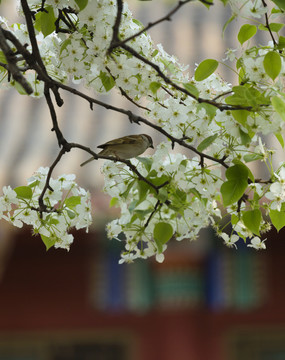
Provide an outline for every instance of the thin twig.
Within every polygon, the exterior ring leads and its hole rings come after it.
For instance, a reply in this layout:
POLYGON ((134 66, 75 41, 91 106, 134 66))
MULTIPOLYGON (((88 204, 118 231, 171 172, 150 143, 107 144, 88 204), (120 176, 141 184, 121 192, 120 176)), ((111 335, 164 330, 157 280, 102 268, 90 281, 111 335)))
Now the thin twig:
POLYGON ((128 42, 146 32, 153 27, 165 21, 171 21, 171 17, 184 5, 189 2, 194 0, 186 0, 184 1, 179 1, 178 3, 168 14, 161 18, 153 22, 148 23, 148 25, 143 28, 143 29, 136 33, 121 41, 120 40, 120 45, 128 42))
MULTIPOLYGON (((275 47, 277 44, 277 43, 275 39, 271 30, 269 22, 268 15, 267 11, 266 11, 265 15, 265 19, 266 25, 264 26, 268 29, 269 33, 275 47)), ((265 0, 262 0, 262 3, 265 8, 267 8, 267 2, 266 4, 265 0)))
POLYGON ((144 225, 144 229, 146 229, 155 213, 156 213, 157 209, 162 206, 162 204, 159 199, 156 203, 154 209, 149 216, 145 224, 144 225))

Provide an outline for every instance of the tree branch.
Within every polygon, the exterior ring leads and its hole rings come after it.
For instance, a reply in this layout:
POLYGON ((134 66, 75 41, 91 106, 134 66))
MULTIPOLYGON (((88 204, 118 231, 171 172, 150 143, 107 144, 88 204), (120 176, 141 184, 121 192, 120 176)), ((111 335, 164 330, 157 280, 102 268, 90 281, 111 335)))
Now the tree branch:
POLYGON ((14 80, 18 82, 23 88, 28 95, 32 94, 33 90, 31 86, 23 75, 21 71, 17 65, 18 60, 16 55, 8 44, 6 38, 5 34, 7 34, 6 30, 3 30, 1 26, 0 25, 0 47, 2 50, 6 58, 7 62, 7 64, 1 64, 8 72, 12 74, 14 80))
MULTIPOLYGON (((187 0, 183 1, 179 1, 177 5, 167 14, 163 17, 153 22, 151 22, 141 30, 135 34, 121 41, 120 40, 120 45, 124 44, 139 36, 153 27, 165 21, 172 21, 171 17, 184 5, 189 2, 194 1, 192 0, 187 0)), ((115 26, 116 30, 116 34, 113 33, 113 38, 114 40, 118 39, 118 28, 116 28, 116 24, 118 20, 121 16, 117 17, 113 29, 113 31, 115 26)), ((116 43, 112 44, 115 47, 117 47, 116 43)), ((122 1, 117 1, 117 5, 118 3, 122 1)), ((118 8, 118 12, 119 14, 119 10, 118 8)))

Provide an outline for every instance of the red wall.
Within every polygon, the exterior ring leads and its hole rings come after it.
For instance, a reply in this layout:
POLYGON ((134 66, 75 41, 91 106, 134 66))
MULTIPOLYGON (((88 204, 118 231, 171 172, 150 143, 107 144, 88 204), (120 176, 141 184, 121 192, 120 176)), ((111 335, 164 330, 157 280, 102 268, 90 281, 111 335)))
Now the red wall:
POLYGON ((0 284, 0 333, 6 334, 48 331, 63 331, 67 332, 80 331, 96 331, 103 332, 110 331, 132 337, 135 347, 135 360, 155 360, 159 359, 170 360, 176 359, 183 360, 217 360, 228 359, 225 346, 229 334, 237 328, 251 326, 285 325, 285 317, 284 304, 285 297, 284 282, 284 266, 285 244, 281 238, 266 242, 267 246, 273 248, 266 253, 266 273, 269 278, 268 300, 263 308, 248 312, 212 312, 204 308, 194 310, 170 312, 160 311, 152 311, 144 315, 138 315, 122 313, 112 314, 101 313, 94 309, 90 300, 90 263, 96 259, 94 255, 98 250, 95 235, 77 234, 75 243, 71 248, 70 252, 52 249, 47 252, 38 237, 31 237, 29 233, 18 233, 13 251, 0 284))

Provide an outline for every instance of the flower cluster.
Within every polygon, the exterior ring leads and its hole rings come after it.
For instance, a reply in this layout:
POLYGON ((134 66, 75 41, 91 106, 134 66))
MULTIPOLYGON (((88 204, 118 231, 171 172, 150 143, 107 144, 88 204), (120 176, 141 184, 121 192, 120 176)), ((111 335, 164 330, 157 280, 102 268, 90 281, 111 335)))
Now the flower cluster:
MULTIPOLYGON (((141 177, 127 166, 118 162, 106 162, 103 168, 105 179, 104 191, 112 197, 111 204, 121 207, 121 216, 107 225, 108 237, 120 239, 123 233, 126 245, 121 261, 130 261, 138 257, 146 258, 155 254, 157 261, 163 261, 163 253, 172 237, 181 240, 185 238, 196 239, 201 228, 211 225, 228 246, 235 247, 238 240, 242 239, 255 249, 266 248, 261 236, 270 229, 270 224, 264 218, 264 213, 269 214, 271 222, 278 230, 285 225, 284 210, 285 191, 284 187, 285 177, 283 164, 278 170, 274 170, 273 151, 263 142, 266 135, 274 135, 283 147, 284 143, 282 135, 285 126, 284 77, 285 70, 284 53, 284 37, 278 35, 283 25, 273 22, 270 27, 247 24, 242 25, 237 36, 241 48, 227 50, 225 61, 235 62, 235 71, 238 76, 238 85, 232 86, 214 72, 219 62, 209 58, 190 70, 164 51, 162 45, 155 45, 138 20, 134 19, 125 0, 120 25, 117 29, 119 40, 129 39, 125 47, 121 44, 110 51, 118 9, 117 2, 113 0, 91 0, 83 2, 72 0, 44 1, 48 15, 42 11, 37 12, 44 2, 40 0, 30 0, 29 5, 36 14, 35 25, 39 49, 48 73, 51 78, 63 83, 70 81, 77 83, 82 82, 96 93, 107 93, 115 86, 133 103, 145 109, 145 123, 151 122, 155 128, 172 140, 172 145, 181 144, 184 153, 173 153, 170 144, 160 143, 153 156, 131 160, 141 177), (264 162, 268 169, 268 181, 257 181, 247 164, 254 161, 264 162), (265 45, 252 45, 250 40, 259 30, 267 31, 271 38, 265 45), (58 22, 59 29, 54 29, 51 20, 68 10, 68 22, 58 22), (226 215, 230 217, 231 227, 230 235, 223 230, 223 220, 226 215), (224 212, 219 210, 222 204, 224 212)), ((69 227, 89 227, 89 195, 71 180, 65 179, 67 188, 58 180, 50 184, 53 191, 45 193, 44 202, 51 211, 39 213, 37 201, 44 183, 44 173, 40 172, 29 185, 29 197, 5 187, 2 207, 3 217, 19 227, 23 222, 33 224, 34 231, 53 241, 55 246, 60 246, 63 235, 69 227), (72 194, 71 198, 62 199, 63 190, 72 194)), ((227 0, 233 14, 231 20, 239 16, 261 19, 267 11, 272 19, 283 11, 276 6, 272 9, 260 0, 227 0)), ((43 84, 32 70, 24 74, 35 89, 34 96, 43 96, 43 84)), ((29 43, 26 26, 16 25, 10 28, 21 41, 29 43)), ((63 247, 68 247, 69 239, 63 240, 63 247)), ((8 29, 7 21, 1 20, 8 29)), ((10 81, 9 86, 16 84, 10 81)))
POLYGON ((142 181, 137 179, 126 166, 118 165, 107 161, 102 169, 105 177, 105 191, 113 197, 113 204, 121 206, 121 217, 113 221, 107 225, 108 238, 120 238, 120 234, 124 233, 126 244, 125 251, 122 256, 122 261, 131 261, 138 257, 146 258, 155 255, 158 262, 163 260, 163 252, 167 247, 167 242, 173 235, 178 241, 186 238, 196 239, 200 230, 205 227, 214 223, 214 218, 222 217, 215 200, 215 194, 220 185, 220 175, 218 170, 210 173, 202 168, 197 158, 187 159, 183 154, 170 154, 170 144, 161 143, 152 157, 133 160, 133 162, 140 173, 153 183, 159 185, 166 183, 156 192, 142 181))
POLYGON ((44 194, 43 200, 45 209, 40 209, 39 199, 46 185, 48 168, 39 168, 35 173, 28 181, 28 185, 18 187, 13 189, 9 186, 3 188, 3 194, 0 198, 0 218, 1 218, 20 228, 25 224, 33 226, 33 234, 39 234, 48 249, 53 246, 56 248, 63 248, 69 250, 70 245, 73 241, 73 235, 67 232, 72 228, 78 229, 85 228, 87 232, 92 220, 91 214, 90 194, 80 187, 75 182, 75 175, 62 175, 56 179, 51 178, 49 182, 49 188, 44 194))

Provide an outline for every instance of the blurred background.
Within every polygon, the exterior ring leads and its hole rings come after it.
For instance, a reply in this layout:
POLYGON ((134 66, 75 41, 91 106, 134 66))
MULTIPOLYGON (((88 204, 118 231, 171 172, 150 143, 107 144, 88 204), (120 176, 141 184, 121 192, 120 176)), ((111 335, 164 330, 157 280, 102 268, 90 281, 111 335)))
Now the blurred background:
MULTIPOLYGON (((89 233, 74 232, 75 241, 69 252, 51 249, 47 252, 39 237, 33 237, 29 228, 18 230, 0 221, 0 360, 190 360, 285 360, 284 264, 285 255, 284 232, 270 234, 266 242, 268 250, 259 253, 238 243, 239 250, 225 248, 211 230, 205 229, 197 242, 170 243, 164 264, 158 264, 151 260, 119 265, 118 261, 122 247, 119 242, 107 240, 105 233, 105 224, 116 215, 116 211, 109 209, 109 198, 102 193, 103 180, 100 171, 103 161, 94 162, 83 168, 78 165, 89 156, 78 150, 74 150, 62 159, 53 176, 65 173, 76 173, 78 184, 91 190, 94 213, 94 225, 89 233)), ((45 100, 35 100, 12 91, 0 90, 0 185, 21 186, 39 166, 50 166, 59 152, 45 100)), ((156 43, 162 43, 166 51, 177 56, 182 64, 190 64, 189 72, 193 74, 195 64, 207 58, 223 59, 225 49, 236 46, 237 22, 231 23, 222 40, 222 27, 231 14, 218 1, 210 12, 199 3, 189 3, 168 22, 152 29, 150 33, 156 43)), ((83 144, 93 148, 107 140, 128 134, 147 132, 157 144, 161 138, 143 126, 130 125, 126 118, 98 107, 91 111, 88 104, 82 100, 62 93, 65 105, 57 110, 61 128, 67 140, 83 144)), ((130 0, 129 5, 135 17, 145 24, 166 14, 175 5, 175 1, 146 1, 130 0)), ((0 13, 13 21, 17 15, 12 0, 1 0, 0 13)), ((99 98, 107 102, 139 112, 114 93, 99 98)), ((227 81, 236 82, 227 66, 219 65, 219 72, 227 81)))

